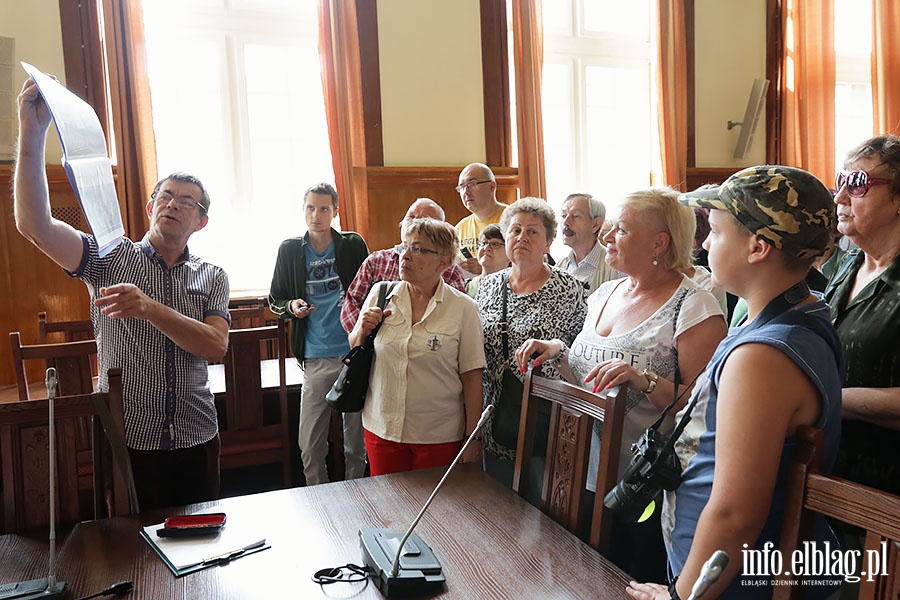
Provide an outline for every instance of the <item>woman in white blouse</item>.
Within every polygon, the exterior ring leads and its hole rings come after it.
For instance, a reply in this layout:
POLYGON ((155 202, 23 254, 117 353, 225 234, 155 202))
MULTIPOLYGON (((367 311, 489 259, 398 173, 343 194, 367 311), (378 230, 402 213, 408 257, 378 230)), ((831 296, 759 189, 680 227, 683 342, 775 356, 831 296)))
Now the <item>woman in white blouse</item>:
MULTIPOLYGON (((459 239, 454 227, 445 222, 432 219, 414 219, 403 222, 401 231, 400 282, 390 294, 384 312, 376 306, 379 284, 373 287, 349 340, 352 347, 358 345, 384 320, 375 338, 375 353, 366 403, 361 416, 371 476, 450 464, 462 446, 464 437, 473 431, 481 413, 483 400, 482 370, 485 365, 482 330, 478 308, 473 299, 443 282, 442 273, 453 264, 459 252, 459 239)), ((472 443, 462 459, 468 462, 481 462, 481 444, 472 443)))
MULTIPOLYGON (((517 362, 524 366, 533 355, 536 364, 560 358, 559 370, 572 381, 597 391, 627 383, 628 388, 619 473, 620 477, 632 457, 631 446, 674 399, 677 379, 679 396, 700 373, 727 332, 721 306, 715 297, 682 273, 691 266, 691 251, 696 222, 692 210, 677 203, 678 192, 668 188, 652 188, 628 194, 612 229, 606 235, 607 263, 627 277, 602 284, 588 299, 588 315, 583 328, 569 349, 559 340, 527 340, 517 351, 517 362)), ((647 575, 650 581, 664 581, 666 556, 662 541, 658 513, 642 524, 614 522, 613 560, 633 576, 647 575)), ((595 428, 589 483, 592 492, 596 479, 599 429, 595 428)), ((683 398, 669 414, 669 428, 675 412, 684 402, 683 398)))

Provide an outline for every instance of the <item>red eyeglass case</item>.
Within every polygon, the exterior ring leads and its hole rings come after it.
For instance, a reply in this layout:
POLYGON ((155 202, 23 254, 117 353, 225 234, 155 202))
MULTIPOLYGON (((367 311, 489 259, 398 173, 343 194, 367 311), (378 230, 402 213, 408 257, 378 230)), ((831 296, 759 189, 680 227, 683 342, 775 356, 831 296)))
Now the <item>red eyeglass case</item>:
POLYGON ((213 535, 217 533, 224 527, 226 520, 226 513, 209 513, 207 514, 199 514, 170 517, 165 520, 164 527, 157 530, 157 535, 161 537, 184 537, 213 535))

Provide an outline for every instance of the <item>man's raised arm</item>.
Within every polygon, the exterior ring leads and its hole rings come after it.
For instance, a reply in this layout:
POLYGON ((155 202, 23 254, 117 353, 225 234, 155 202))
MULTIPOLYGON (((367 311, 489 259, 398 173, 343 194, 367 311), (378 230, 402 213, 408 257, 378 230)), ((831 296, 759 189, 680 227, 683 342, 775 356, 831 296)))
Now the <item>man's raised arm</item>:
POLYGON ((46 134, 51 120, 48 108, 32 79, 28 79, 18 97, 19 123, 18 149, 14 180, 14 206, 16 224, 18 231, 61 267, 71 272, 76 270, 81 262, 84 247, 80 233, 68 224, 52 217, 50 209, 49 188, 46 174, 45 155, 46 134))

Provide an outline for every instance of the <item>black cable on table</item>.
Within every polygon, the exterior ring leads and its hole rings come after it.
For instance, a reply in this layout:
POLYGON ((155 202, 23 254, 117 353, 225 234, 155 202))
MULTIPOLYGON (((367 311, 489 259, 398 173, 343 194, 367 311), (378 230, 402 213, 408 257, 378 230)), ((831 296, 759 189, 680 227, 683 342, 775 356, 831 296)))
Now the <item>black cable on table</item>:
POLYGON ((370 568, 360 566, 353 564, 346 564, 345 566, 322 569, 313 574, 312 579, 315 583, 322 585, 337 583, 356 583, 366 581, 370 568))
POLYGON ((133 583, 131 580, 127 580, 116 583, 102 591, 77 599, 80 600, 88 600, 99 597, 116 595, 115 596, 123 595, 131 591, 133 587, 133 583))

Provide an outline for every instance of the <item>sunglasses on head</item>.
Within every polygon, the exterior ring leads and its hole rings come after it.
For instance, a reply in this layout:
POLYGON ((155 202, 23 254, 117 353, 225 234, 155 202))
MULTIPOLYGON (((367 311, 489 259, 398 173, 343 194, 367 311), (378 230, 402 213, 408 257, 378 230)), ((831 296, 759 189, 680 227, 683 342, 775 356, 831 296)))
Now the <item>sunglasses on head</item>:
POLYGON ((848 194, 852 197, 857 198, 861 198, 865 196, 870 188, 877 185, 883 185, 892 183, 892 179, 880 178, 873 178, 865 170, 855 170, 851 171, 840 171, 836 174, 835 183, 835 188, 838 193, 846 183, 848 194))

